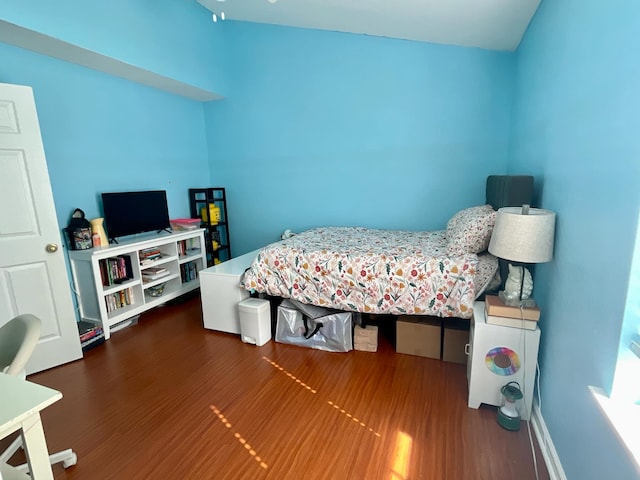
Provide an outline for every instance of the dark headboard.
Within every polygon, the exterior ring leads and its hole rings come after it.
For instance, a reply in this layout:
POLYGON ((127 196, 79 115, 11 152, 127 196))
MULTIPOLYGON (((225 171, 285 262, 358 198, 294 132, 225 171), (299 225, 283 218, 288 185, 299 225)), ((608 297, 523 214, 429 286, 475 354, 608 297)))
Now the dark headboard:
POLYGON ((523 175, 492 175, 487 177, 486 192, 486 203, 492 205, 495 211, 502 207, 511 206, 520 206, 524 204, 531 204, 533 193, 533 176, 523 175))
MULTIPOLYGON (((533 193, 533 176, 521 175, 492 175, 487 177, 486 192, 486 203, 491 204, 496 211, 501 207, 514 206, 520 206, 524 204, 531 205, 533 193)), ((504 284, 507 277, 508 262, 499 258, 499 265, 501 284, 495 290, 504 288, 504 284)))

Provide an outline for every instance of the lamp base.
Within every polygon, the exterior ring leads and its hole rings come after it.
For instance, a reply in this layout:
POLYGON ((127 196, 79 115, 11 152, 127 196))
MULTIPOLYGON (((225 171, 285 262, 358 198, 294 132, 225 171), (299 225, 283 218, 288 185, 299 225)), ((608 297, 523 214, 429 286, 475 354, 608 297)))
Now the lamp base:
POLYGON ((505 305, 518 307, 519 308, 532 308, 536 307, 536 303, 534 299, 530 297, 526 299, 513 299, 507 298, 507 295, 505 295, 504 291, 498 291, 498 295, 505 305))
POLYGON ((499 425, 507 430, 516 431, 520 429, 521 417, 511 417, 504 414, 499 408, 498 410, 497 417, 497 421, 499 425))

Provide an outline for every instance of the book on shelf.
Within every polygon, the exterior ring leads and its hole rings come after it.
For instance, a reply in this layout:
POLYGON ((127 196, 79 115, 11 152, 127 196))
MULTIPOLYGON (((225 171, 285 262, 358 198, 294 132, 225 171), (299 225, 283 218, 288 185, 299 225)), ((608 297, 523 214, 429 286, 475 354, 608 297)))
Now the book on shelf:
POLYGON ((140 265, 142 266, 151 265, 155 263, 158 260, 162 258, 162 255, 160 255, 156 256, 150 257, 140 261, 140 265))
POLYGON ((164 270, 157 273, 150 273, 152 272, 147 273, 146 270, 142 273, 143 281, 147 282, 162 278, 170 274, 172 272, 162 269, 164 270))
POLYGON ((491 295, 485 295, 485 308, 488 316, 502 317, 528 320, 535 321, 539 320, 540 315, 540 311, 539 307, 530 307, 522 308, 515 306, 506 305, 499 296, 491 295))
POLYGON ((185 240, 182 240, 177 243, 178 253, 181 257, 188 255, 193 255, 200 252, 199 243, 199 239, 189 239, 185 240))
POLYGON ((157 260, 162 258, 162 252, 156 247, 152 247, 145 249, 141 250, 138 252, 140 260, 140 265, 147 265, 152 263, 157 260))
POLYGON ((525 329, 528 330, 536 330, 538 323, 536 320, 530 320, 518 318, 497 316, 495 315, 489 315, 486 311, 485 307, 485 320, 487 324, 502 326, 525 329))
POLYGON ((196 264, 192 261, 193 262, 188 262, 182 265, 181 266, 181 282, 186 283, 196 279, 198 275, 196 264))
POLYGON ((126 255, 122 255, 120 256, 107 258, 99 260, 99 266, 102 282, 104 286, 110 286, 115 284, 119 284, 134 277, 133 273, 130 256, 126 255))
POLYGON ((160 267, 149 267, 145 269, 142 272, 143 275, 154 275, 160 273, 167 272, 166 268, 160 267))
POLYGON ((130 287, 117 292, 105 296, 105 303, 107 312, 111 312, 120 308, 122 308, 133 304, 133 292, 130 287))

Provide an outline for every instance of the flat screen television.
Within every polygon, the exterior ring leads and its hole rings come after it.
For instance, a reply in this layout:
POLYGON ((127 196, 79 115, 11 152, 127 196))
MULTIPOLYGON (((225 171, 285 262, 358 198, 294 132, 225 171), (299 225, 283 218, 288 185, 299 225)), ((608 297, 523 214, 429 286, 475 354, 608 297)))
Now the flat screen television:
POLYGON ((115 241, 119 237, 146 232, 170 229, 170 223, 166 191, 162 190, 154 191, 118 192, 102 193, 102 199, 105 222, 108 237, 115 241))

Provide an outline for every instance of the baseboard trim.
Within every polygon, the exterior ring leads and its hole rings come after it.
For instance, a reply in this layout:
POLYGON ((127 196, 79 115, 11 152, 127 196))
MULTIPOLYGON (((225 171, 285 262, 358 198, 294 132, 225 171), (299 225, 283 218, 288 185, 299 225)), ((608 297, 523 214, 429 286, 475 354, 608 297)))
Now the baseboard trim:
POLYGON ((549 473, 550 480, 568 480, 562 466, 549 432, 543 418, 538 403, 534 401, 531 418, 531 424, 537 439, 538 443, 540 449, 549 473))

